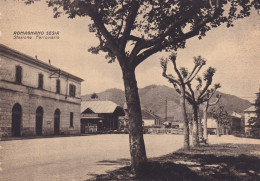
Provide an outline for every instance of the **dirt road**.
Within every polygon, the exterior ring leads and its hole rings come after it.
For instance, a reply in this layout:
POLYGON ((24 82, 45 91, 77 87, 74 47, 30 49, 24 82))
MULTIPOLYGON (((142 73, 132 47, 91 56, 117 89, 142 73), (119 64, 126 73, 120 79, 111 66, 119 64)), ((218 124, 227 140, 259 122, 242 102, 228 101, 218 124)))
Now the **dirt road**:
MULTIPOLYGON (((94 174, 104 173, 108 170, 112 170, 125 164, 124 159, 129 159, 129 154, 128 135, 97 135, 93 136, 88 136, 66 137, 52 138, 32 139, 24 140, 2 141, 0 144, 1 145, 0 156, 1 163, 0 180, 35 180, 39 181, 66 180, 84 180, 91 177, 94 174)), ((178 149, 182 146, 183 135, 145 135, 146 148, 148 157, 158 156, 166 154, 178 149)))

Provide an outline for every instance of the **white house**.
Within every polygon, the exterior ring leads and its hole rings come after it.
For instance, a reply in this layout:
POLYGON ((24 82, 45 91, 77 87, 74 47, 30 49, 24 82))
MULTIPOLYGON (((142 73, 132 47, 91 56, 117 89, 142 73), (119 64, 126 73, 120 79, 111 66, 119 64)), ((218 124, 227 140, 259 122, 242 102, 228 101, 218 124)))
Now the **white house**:
POLYGON ((252 118, 257 117, 256 113, 256 109, 255 106, 252 106, 248 108, 249 109, 244 110, 245 124, 245 132, 246 134, 249 130, 249 125, 248 121, 252 118))

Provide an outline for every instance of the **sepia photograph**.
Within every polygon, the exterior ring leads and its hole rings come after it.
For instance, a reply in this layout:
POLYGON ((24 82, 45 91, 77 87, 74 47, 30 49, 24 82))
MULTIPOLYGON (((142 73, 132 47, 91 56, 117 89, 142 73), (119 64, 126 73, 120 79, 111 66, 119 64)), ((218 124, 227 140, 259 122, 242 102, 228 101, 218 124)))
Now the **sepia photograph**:
POLYGON ((260 181, 260 2, 256 0, 0 0, 0 181, 107 181, 111 180, 136 181, 260 181))

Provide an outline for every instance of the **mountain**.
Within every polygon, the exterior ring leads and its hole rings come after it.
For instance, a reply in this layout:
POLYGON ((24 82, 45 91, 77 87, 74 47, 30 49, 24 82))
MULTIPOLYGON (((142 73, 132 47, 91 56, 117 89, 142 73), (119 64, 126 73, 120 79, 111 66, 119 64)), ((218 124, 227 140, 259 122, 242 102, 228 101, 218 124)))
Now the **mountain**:
MULTIPOLYGON (((125 102, 125 96, 124 91, 120 90, 121 89, 111 88, 113 89, 108 89, 102 92, 98 93, 96 93, 98 97, 97 99, 100 100, 109 100, 117 104, 118 105, 123 106, 125 102)), ((88 95, 84 95, 80 98, 83 100, 91 100, 91 95, 93 94, 86 94, 88 95)))
MULTIPOLYGON (((167 117, 174 117, 175 121, 176 120, 180 119, 180 112, 181 110, 179 105, 180 101, 179 100, 180 98, 177 92, 172 88, 165 86, 151 85, 146 87, 139 89, 139 94, 142 108, 146 109, 163 118, 166 118, 166 96, 167 98, 167 117)), ((224 105, 225 109, 231 114, 233 112, 242 113, 246 109, 251 106, 251 103, 248 101, 235 96, 219 92, 222 96, 219 105, 224 105)), ((109 89, 99 93, 97 93, 99 100, 108 100, 112 101, 121 106, 123 106, 125 102, 125 95, 123 90, 117 89, 109 89)), ((90 94, 82 96, 82 100, 91 100, 91 95, 93 94, 90 94)), ((186 110, 191 111, 190 105, 186 110)))
POLYGON ((139 90, 140 99, 142 107, 146 109, 150 110, 160 117, 165 118, 166 116, 166 96, 167 98, 167 117, 173 117, 176 119, 180 119, 180 113, 181 109, 179 105, 180 102, 178 93, 173 89, 169 87, 165 86, 162 86, 153 85, 145 87, 139 90))

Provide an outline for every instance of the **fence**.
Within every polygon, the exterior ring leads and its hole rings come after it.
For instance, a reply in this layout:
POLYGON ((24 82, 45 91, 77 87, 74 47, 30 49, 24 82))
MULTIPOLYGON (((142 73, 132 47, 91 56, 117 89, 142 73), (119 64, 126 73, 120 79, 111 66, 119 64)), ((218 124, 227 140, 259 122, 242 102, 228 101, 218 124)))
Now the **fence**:
POLYGON ((182 129, 170 128, 148 128, 147 133, 152 134, 184 134, 184 131, 182 129))

